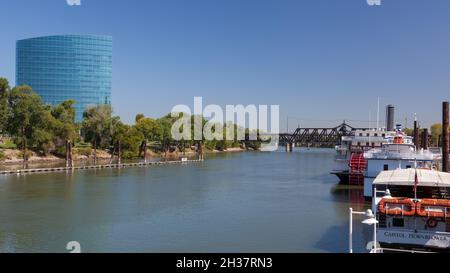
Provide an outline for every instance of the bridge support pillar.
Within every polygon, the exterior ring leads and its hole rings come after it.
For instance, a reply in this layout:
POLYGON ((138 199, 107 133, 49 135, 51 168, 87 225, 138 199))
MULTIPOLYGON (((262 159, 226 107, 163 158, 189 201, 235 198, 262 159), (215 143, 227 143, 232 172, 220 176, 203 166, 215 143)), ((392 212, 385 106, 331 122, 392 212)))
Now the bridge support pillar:
POLYGON ((292 143, 286 143, 286 152, 293 152, 293 146, 296 144, 292 143))

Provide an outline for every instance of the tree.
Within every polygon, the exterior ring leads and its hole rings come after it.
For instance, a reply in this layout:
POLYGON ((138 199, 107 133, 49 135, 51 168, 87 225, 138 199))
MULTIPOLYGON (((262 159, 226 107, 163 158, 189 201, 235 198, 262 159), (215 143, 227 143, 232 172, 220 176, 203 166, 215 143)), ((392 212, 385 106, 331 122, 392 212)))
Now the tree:
POLYGON ((408 128, 406 128, 403 130, 406 135, 409 136, 414 136, 414 129, 408 128))
POLYGON ((118 116, 116 116, 112 118, 111 127, 111 134, 112 132, 111 139, 111 143, 113 146, 117 144, 118 141, 123 141, 125 135, 128 130, 129 130, 130 126, 123 123, 122 122, 118 116))
POLYGON ((135 127, 137 126, 133 126, 129 127, 125 134, 124 134, 121 142, 123 150, 123 157, 126 158, 132 158, 137 156, 138 154, 139 149, 140 145, 144 139, 144 137, 142 133, 135 127))
POLYGON ((54 142, 55 146, 60 148, 65 146, 66 141, 71 141, 73 144, 78 138, 78 127, 75 120, 76 111, 74 107, 75 101, 69 100, 61 103, 57 105, 51 109, 51 114, 54 119, 53 122, 54 142))
POLYGON ((124 141, 125 135, 129 129, 131 127, 125 124, 124 124, 120 121, 120 117, 116 116, 112 118, 111 125, 111 145, 112 147, 110 163, 112 163, 112 161, 115 155, 117 150, 119 154, 119 164, 121 157, 122 147, 121 143, 124 141))
POLYGON ((9 100, 10 113, 7 120, 7 130, 10 135, 15 136, 15 141, 17 145, 23 149, 23 157, 25 162, 28 159, 27 150, 28 145, 32 147, 35 145, 42 147, 48 144, 51 138, 48 132, 45 132, 48 127, 50 119, 51 119, 47 108, 43 104, 40 97, 28 86, 20 86, 12 89, 10 93, 9 100))
POLYGON ((93 146, 94 150, 94 161, 96 164, 97 156, 97 147, 106 147, 110 143, 111 135, 112 109, 110 105, 99 105, 87 108, 83 114, 82 129, 85 135, 85 140, 91 142, 93 146))
POLYGON ((161 140, 160 138, 161 144, 161 150, 165 152, 169 149, 169 145, 170 141, 172 138, 171 134, 171 130, 173 122, 171 115, 170 114, 158 119, 157 122, 158 123, 161 130, 161 140))
POLYGON ((163 130, 160 123, 158 123, 155 119, 149 118, 141 118, 136 122, 136 126, 137 130, 141 132, 146 140, 155 141, 160 141, 163 137, 163 130))
POLYGON ((436 124, 431 125, 431 142, 433 146, 438 146, 439 142, 439 138, 442 134, 442 124, 438 123, 434 123, 436 124))
POLYGON ((8 80, 4 78, 0 78, 0 134, 4 132, 6 128, 9 111, 8 99, 10 90, 10 88, 8 80))
MULTIPOLYGON (((438 145, 440 142, 440 137, 442 137, 442 124, 440 123, 436 123, 432 125, 431 126, 431 144, 434 146, 438 146, 438 145)), ((450 126, 449 128, 448 131, 450 128, 450 126)))
POLYGON ((141 119, 145 117, 144 114, 140 113, 141 114, 137 114, 135 118, 135 121, 136 123, 141 119))

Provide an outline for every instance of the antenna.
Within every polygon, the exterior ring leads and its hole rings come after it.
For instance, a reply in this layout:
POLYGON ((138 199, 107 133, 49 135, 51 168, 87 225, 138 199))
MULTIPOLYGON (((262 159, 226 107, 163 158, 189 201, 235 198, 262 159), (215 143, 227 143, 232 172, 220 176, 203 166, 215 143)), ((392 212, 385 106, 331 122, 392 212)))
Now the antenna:
POLYGON ((380 101, 380 97, 378 97, 377 102, 377 130, 379 130, 379 113, 380 101))

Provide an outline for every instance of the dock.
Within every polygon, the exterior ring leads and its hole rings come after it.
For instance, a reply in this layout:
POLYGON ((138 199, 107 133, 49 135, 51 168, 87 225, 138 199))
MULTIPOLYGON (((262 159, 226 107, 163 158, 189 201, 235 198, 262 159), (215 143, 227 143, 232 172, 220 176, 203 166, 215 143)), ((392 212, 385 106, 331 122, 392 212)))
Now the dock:
POLYGON ((182 165, 195 163, 199 163, 205 161, 202 159, 197 159, 195 160, 183 160, 163 161, 151 162, 143 163, 145 162, 137 163, 110 164, 102 165, 76 166, 74 167, 52 167, 46 168, 28 169, 8 170, 4 171, 0 171, 0 175, 9 175, 14 174, 19 175, 39 173, 62 172, 66 171, 87 170, 117 169, 123 168, 136 167, 160 166, 163 165, 178 165, 178 164, 182 165))

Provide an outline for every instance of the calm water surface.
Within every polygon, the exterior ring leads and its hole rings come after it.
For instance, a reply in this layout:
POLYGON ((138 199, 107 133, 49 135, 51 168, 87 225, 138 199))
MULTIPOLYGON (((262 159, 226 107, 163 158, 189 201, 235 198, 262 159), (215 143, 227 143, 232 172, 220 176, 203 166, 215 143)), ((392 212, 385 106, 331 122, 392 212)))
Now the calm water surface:
MULTIPOLYGON (((225 154, 208 156, 206 162, 190 165, 162 166, 95 171, 79 171, 72 173, 58 173, 17 176, 0 176, 0 252, 66 252, 65 247, 68 241, 80 241, 83 252, 346 252, 348 248, 348 209, 350 205, 362 211, 367 205, 359 198, 363 190, 337 186, 337 179, 328 173, 334 166, 334 150, 324 149, 298 149, 291 153, 280 152, 268 153, 256 152, 225 154)), ((371 229, 354 220, 354 243, 356 250, 363 251, 365 245, 371 236, 371 229)))

